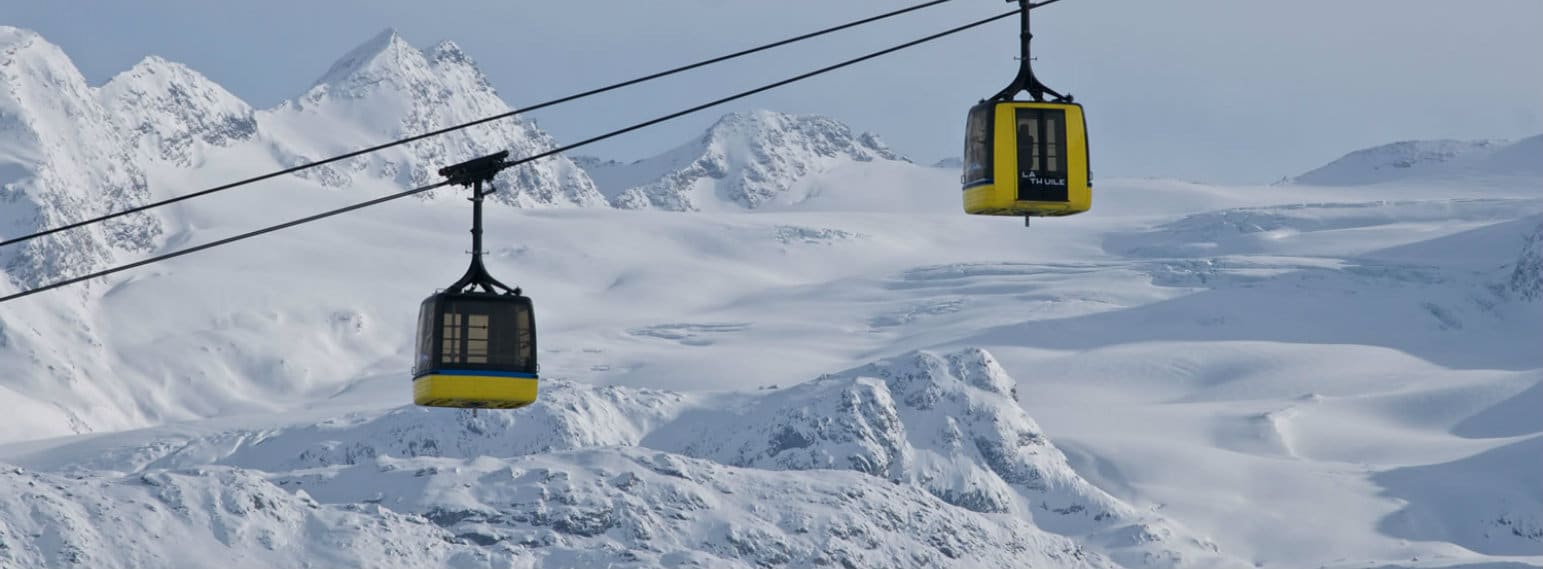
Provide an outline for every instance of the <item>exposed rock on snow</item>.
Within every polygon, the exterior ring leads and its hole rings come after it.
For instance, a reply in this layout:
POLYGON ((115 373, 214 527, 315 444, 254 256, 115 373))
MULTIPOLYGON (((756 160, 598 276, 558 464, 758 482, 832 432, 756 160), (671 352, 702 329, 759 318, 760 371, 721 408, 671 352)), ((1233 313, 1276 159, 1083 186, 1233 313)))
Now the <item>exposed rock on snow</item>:
POLYGON ((180 64, 152 56, 115 77, 100 89, 98 95, 105 109, 118 120, 124 142, 151 158, 166 161, 182 167, 194 167, 200 161, 195 142, 221 147, 252 140, 257 134, 257 123, 254 111, 249 105, 202 75, 180 64))
POLYGON ((678 211, 729 208, 755 209, 773 202, 796 203, 808 197, 794 191, 799 179, 851 161, 905 160, 891 151, 872 133, 855 134, 844 124, 824 117, 791 115, 762 110, 727 115, 714 124, 700 139, 656 157, 624 165, 590 159, 586 166, 615 207, 631 209, 650 208, 678 211))
MULTIPOLYGON (((143 203, 149 195, 143 170, 130 156, 127 143, 118 137, 115 117, 102 107, 80 73, 61 50, 30 31, 0 26, 0 207, 0 235, 16 236, 97 216, 143 203)), ((143 213, 126 216, 95 226, 8 246, 0 255, 6 273, 13 282, 25 288, 94 271, 108 265, 121 253, 148 251, 163 230, 158 218, 143 213)))
MULTIPOLYGON (((269 480, 333 506, 371 502, 393 512, 379 523, 389 525, 400 515, 420 515, 492 555, 509 553, 508 545, 535 548, 539 557, 586 549, 606 552, 608 562, 639 561, 661 555, 724 557, 753 565, 820 564, 845 558, 859 566, 1021 566, 1018 556, 1071 566, 1107 564, 1104 555, 1124 566, 1172 567, 1226 563, 1214 546, 1161 518, 1142 515, 1081 479, 1017 403, 1014 383, 986 351, 970 349, 948 354, 913 353, 781 390, 693 398, 666 392, 548 381, 540 402, 518 413, 472 413, 408 408, 270 430, 170 436, 119 446, 91 442, 47 467, 72 472, 138 472, 148 480, 173 478, 214 465, 265 472, 269 480)), ((210 520, 204 524, 217 529, 230 522, 210 520)))
POLYGON ((1078 568, 1115 567, 1112 563, 1064 538, 1045 534, 1019 518, 980 515, 948 506, 920 490, 853 473, 775 473, 737 468, 646 449, 603 448, 511 459, 378 458, 356 465, 271 474, 221 467, 137 473, 64 476, 13 470, 0 475, 0 558, 7 566, 140 568, 229 566, 234 567, 576 567, 864 567, 885 568, 938 567, 983 568, 1035 566, 1078 568))
MULTIPOLYGON (((386 30, 342 57, 301 98, 259 115, 259 122, 275 124, 281 155, 290 163, 306 162, 394 139, 403 138, 512 111, 497 94, 472 60, 455 44, 446 40, 426 53, 411 46, 393 30, 386 30), (331 138, 314 137, 318 125, 326 125, 331 138)), ((420 186, 440 180, 438 168, 502 150, 510 151, 511 160, 531 156, 557 148, 557 142, 523 118, 511 117, 362 157, 308 174, 322 183, 334 186, 348 185, 355 174, 365 172, 393 179, 402 186, 420 186)), ((597 206, 606 203, 586 174, 565 156, 552 156, 506 170, 498 179, 500 191, 492 199, 520 207, 597 206)))
POLYGON ((1521 298, 1534 301, 1543 298, 1543 220, 1527 238, 1510 275, 1509 288, 1512 292, 1521 298))
POLYGON ((840 469, 857 471, 903 484, 921 487, 949 504, 985 514, 1006 514, 1032 519, 1039 528, 1074 537, 1122 563, 1139 565, 1157 559, 1194 561, 1215 554, 1214 545, 1193 538, 1177 539, 1184 532, 1158 520, 1148 520, 1078 476, 1018 403, 1015 383, 988 353, 977 348, 946 354, 919 352, 871 364, 771 393, 748 394, 739 402, 686 412, 645 439, 643 444, 736 466, 780 470, 840 469), (1165 536, 1141 544, 1124 540, 1130 534, 1165 536))

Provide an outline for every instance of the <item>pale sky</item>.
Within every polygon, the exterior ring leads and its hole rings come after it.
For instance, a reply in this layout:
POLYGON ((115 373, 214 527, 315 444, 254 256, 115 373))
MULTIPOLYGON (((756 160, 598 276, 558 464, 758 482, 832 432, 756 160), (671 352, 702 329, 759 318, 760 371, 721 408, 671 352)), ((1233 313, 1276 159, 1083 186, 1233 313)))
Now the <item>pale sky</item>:
MULTIPOLYGON (((1097 177, 1168 177, 1207 182, 1261 183, 1304 172, 1358 148, 1407 139, 1521 138, 1543 130, 1543 0, 1177 0, 1066 0, 1035 12, 1037 71, 1049 86, 1075 95, 1088 109, 1093 167, 1097 177)), ((0 0, 0 23, 33 29, 64 49, 94 86, 152 54, 189 65, 260 109, 298 95, 348 50, 390 26, 419 48, 450 38, 462 46, 511 105, 528 104, 918 2, 887 0, 784 0, 769 2, 702 0, 594 1, 210 0, 0 0)), ((626 161, 650 156, 690 140, 725 112, 755 108, 828 115, 881 136, 896 150, 923 164, 960 154, 964 113, 972 103, 1002 88, 1015 74, 1016 21, 1008 20, 589 148, 584 153, 626 161)), ((531 115, 560 141, 573 141, 1009 9, 1001 0, 958 0, 892 21, 531 115)))

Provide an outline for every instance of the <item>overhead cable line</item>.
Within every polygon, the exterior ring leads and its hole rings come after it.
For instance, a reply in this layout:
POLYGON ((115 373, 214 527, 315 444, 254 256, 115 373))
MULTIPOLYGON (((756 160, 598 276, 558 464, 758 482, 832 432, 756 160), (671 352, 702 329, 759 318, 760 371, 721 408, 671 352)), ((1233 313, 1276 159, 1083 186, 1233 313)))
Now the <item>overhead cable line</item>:
POLYGON ((329 158, 319 160, 158 201, 0 241, 0 247, 22 242, 175 203, 302 171, 448 133, 577 100, 730 60, 897 16, 948 2, 953 0, 931 0, 923 3, 816 31, 620 82, 464 123, 357 150, 329 158))
MULTIPOLYGON (((1019 14, 1021 10, 1015 9, 855 58, 679 111, 551 150, 503 163, 503 167, 511 167, 554 155, 746 97, 939 39, 1019 14)), ((447 181, 381 197, 284 223, 158 256, 37 287, 0 298, 1 303, 138 267, 250 238, 432 190, 452 183, 447 181)), ((1039 4, 1031 5, 1030 9, 1059 1, 1048 0, 1039 4)))

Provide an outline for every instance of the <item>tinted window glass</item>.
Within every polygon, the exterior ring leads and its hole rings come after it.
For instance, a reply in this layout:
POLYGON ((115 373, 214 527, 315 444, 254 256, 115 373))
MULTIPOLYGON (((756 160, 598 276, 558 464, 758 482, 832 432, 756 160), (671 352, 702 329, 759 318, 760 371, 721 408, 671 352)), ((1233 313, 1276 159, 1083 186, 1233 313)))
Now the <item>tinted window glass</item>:
POLYGON ((442 333, 439 353, 441 366, 449 368, 460 367, 473 370, 480 369, 535 372, 535 364, 533 315, 528 303, 503 301, 447 300, 441 321, 442 333))
POLYGON ((430 370, 432 366, 433 352, 433 344, 434 304, 426 303, 421 306, 417 334, 417 358, 414 364, 414 373, 430 370))
POLYGON ((972 109, 967 117, 966 140, 963 159, 963 172, 962 181, 965 186, 992 181, 992 132, 991 125, 995 105, 979 105, 972 109))

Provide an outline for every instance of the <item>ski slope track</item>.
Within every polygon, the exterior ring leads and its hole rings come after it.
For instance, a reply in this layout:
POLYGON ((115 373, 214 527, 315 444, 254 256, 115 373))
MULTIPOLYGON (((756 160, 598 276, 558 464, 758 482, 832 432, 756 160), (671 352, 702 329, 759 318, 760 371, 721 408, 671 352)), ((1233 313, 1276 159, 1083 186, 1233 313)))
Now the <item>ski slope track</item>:
MULTIPOLYGON (((465 270, 469 213, 463 193, 448 189, 0 305, 0 567, 279 567, 1156 567, 1512 568, 1543 566, 1543 136, 1514 141, 1410 141, 1360 151, 1279 185, 1234 188, 1158 179, 1102 179, 1091 213, 1034 223, 959 214, 956 167, 915 165, 831 118, 756 111, 725 116, 699 139, 633 164, 554 156, 503 173, 487 212, 486 264, 503 281, 522 286, 538 305, 543 380, 540 402, 520 411, 475 413, 410 405, 410 351, 418 301, 465 270)), ((340 58, 308 91, 274 108, 257 110, 190 68, 152 56, 101 86, 88 86, 65 54, 33 32, 0 26, 0 235, 11 237, 510 109, 453 42, 422 51, 388 30, 340 58)), ((418 186, 443 165, 500 150, 527 156, 560 143, 519 117, 0 250, 0 292, 10 292, 418 186)))

